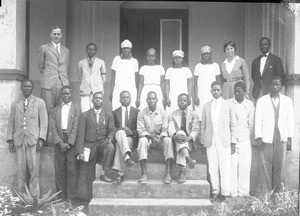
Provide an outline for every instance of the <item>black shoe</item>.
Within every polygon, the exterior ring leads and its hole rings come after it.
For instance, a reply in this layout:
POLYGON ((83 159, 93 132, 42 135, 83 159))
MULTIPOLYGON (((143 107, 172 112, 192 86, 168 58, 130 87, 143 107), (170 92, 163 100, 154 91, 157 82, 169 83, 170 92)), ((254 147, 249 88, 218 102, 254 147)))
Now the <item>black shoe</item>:
POLYGON ((218 200, 218 195, 217 194, 213 194, 211 200, 213 202, 217 202, 218 200))
POLYGON ((132 161, 129 157, 125 162, 128 167, 130 167, 134 165, 135 163, 136 162, 132 161))
POLYGON ((178 183, 180 184, 183 184, 185 181, 185 168, 181 168, 180 170, 180 174, 178 179, 178 183))
POLYGON ((188 164, 188 166, 191 170, 192 169, 194 168, 196 163, 198 163, 194 160, 190 158, 192 157, 189 156, 185 158, 187 159, 186 160, 188 164))
POLYGON ((104 181, 105 182, 111 183, 112 181, 113 180, 106 175, 107 174, 104 174, 100 175, 100 180, 104 181))
POLYGON ((115 179, 113 183, 116 184, 121 184, 124 180, 124 175, 122 175, 118 174, 117 178, 115 179))

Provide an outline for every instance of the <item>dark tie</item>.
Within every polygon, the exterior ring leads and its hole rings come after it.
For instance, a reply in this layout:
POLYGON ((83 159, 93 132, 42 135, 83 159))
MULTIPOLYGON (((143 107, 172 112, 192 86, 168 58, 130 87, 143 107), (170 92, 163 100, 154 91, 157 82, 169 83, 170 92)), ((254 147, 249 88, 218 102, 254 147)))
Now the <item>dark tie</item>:
POLYGON ((186 115, 185 111, 182 111, 181 124, 181 130, 182 130, 186 133, 187 133, 186 130, 186 115))
POLYGON ((125 126, 128 127, 128 123, 129 119, 128 114, 128 107, 126 107, 125 116, 125 126))

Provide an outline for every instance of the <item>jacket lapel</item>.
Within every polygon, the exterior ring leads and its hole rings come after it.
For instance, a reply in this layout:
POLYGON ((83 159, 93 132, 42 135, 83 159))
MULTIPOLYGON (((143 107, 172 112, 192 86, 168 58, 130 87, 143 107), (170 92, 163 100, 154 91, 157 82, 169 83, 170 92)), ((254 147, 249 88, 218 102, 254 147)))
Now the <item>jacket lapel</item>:
POLYGON ((22 97, 18 102, 16 106, 19 108, 22 114, 24 113, 24 103, 22 97))
POLYGON ((93 108, 91 110, 90 108, 89 115, 91 119, 91 120, 96 127, 97 125, 97 123, 96 114, 93 108))
POLYGON ((131 123, 133 119, 134 112, 134 108, 131 106, 130 111, 128 123, 128 125, 131 125, 131 123))
POLYGON ((104 127, 106 124, 106 119, 105 121, 106 114, 103 108, 102 107, 100 114, 99 121, 98 125, 101 125, 101 123, 104 127))
POLYGON ((119 127, 122 127, 122 108, 120 108, 122 107, 118 108, 116 112, 117 118, 118 124, 119 122, 119 127))
POLYGON ((188 109, 187 108, 187 113, 186 126, 187 132, 190 133, 190 129, 189 125, 191 124, 192 120, 192 110, 188 109))
MULTIPOLYGON (((74 106, 72 102, 71 104, 68 117, 68 132, 72 131, 71 130, 72 122, 73 115, 74 113, 74 106)), ((61 105, 60 108, 61 110, 61 105)))
POLYGON ((177 112, 175 116, 174 114, 174 120, 176 123, 178 127, 178 130, 180 130, 181 126, 181 110, 177 110, 176 112, 177 112))
POLYGON ((65 55, 66 51, 64 46, 60 45, 60 55, 59 56, 60 62, 63 62, 65 58, 65 55))
POLYGON ((51 41, 48 45, 49 50, 58 58, 59 56, 58 57, 58 52, 57 51, 51 41))

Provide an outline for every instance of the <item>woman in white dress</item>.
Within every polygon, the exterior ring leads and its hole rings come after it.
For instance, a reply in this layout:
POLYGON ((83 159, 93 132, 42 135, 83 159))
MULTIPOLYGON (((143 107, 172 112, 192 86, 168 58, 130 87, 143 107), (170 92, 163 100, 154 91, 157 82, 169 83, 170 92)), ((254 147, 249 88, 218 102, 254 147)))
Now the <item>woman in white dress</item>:
POLYGON ((121 55, 116 56, 113 61, 111 69, 112 69, 111 82, 111 92, 109 97, 112 102, 112 110, 117 109, 121 105, 119 101, 120 96, 118 95, 124 90, 130 91, 131 96, 132 100, 131 106, 135 106, 135 102, 137 95, 138 65, 138 61, 131 56, 131 52, 132 44, 129 40, 124 40, 121 44, 121 55))
POLYGON ((152 91, 156 92, 158 100, 157 106, 161 108, 163 108, 164 95, 164 78, 165 72, 164 68, 160 65, 157 65, 156 53, 156 49, 150 48, 147 52, 147 60, 148 64, 141 67, 139 74, 140 74, 139 79, 140 80, 139 85, 136 103, 136 106, 141 110, 142 110, 147 107, 147 104, 146 100, 148 92, 152 91))
POLYGON ((211 83, 215 81, 220 81, 220 68, 218 64, 214 62, 212 62, 211 49, 209 46, 205 46, 201 48, 201 54, 200 61, 202 61, 195 66, 194 75, 194 91, 195 89, 194 100, 195 110, 199 116, 200 121, 201 121, 202 111, 204 104, 205 104, 211 100, 212 100, 212 95, 210 90, 211 88, 211 83))
POLYGON ((187 67, 183 61, 184 56, 184 52, 180 50, 175 50, 173 53, 173 66, 169 68, 166 72, 165 78, 166 84, 165 88, 166 94, 166 110, 168 114, 169 114, 175 110, 178 109, 177 100, 179 94, 184 93, 189 94, 190 102, 191 100, 193 86, 192 79, 192 74, 191 70, 187 67))

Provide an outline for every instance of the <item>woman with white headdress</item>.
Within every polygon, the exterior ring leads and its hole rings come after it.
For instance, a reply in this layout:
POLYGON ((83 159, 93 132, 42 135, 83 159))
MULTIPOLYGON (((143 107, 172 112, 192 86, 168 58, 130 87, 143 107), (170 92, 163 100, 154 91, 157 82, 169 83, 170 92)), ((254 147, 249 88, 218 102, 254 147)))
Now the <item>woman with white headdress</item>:
POLYGON ((184 52, 181 50, 175 50, 173 53, 173 62, 172 64, 173 66, 167 69, 165 77, 166 87, 165 85, 166 97, 166 110, 168 114, 169 114, 175 110, 178 109, 177 101, 178 95, 182 94, 180 93, 185 93, 189 95, 190 103, 191 101, 192 91, 193 87, 192 78, 192 74, 191 70, 187 67, 183 60, 184 56, 184 52))
POLYGON ((122 91, 125 90, 129 91, 131 96, 131 105, 135 107, 135 103, 137 95, 137 91, 138 69, 139 71, 138 65, 138 61, 134 58, 131 55, 132 43, 126 39, 121 44, 121 55, 116 56, 113 61, 111 69, 112 69, 111 82, 111 90, 110 99, 112 102, 112 110, 117 109, 121 105, 119 100, 120 96, 119 96, 122 91))
POLYGON ((201 48, 201 54, 200 61, 202 61, 195 66, 194 75, 194 91, 195 89, 194 100, 195 110, 199 116, 200 121, 201 119, 203 106, 212 99, 212 95, 210 90, 211 88, 211 83, 215 81, 220 81, 220 68, 218 64, 212 61, 211 49, 209 46, 205 46, 201 48))

